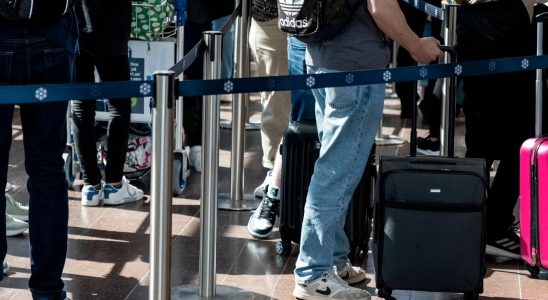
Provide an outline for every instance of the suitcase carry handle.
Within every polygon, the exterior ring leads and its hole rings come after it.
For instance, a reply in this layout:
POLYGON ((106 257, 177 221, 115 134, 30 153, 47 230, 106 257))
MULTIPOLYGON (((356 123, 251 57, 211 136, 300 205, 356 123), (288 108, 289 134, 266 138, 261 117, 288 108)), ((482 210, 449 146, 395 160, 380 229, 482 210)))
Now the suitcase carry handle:
MULTIPOLYGON (((542 137, 542 110, 543 87, 542 83, 543 69, 536 69, 535 88, 535 137, 542 137)), ((548 12, 543 12, 545 13, 538 14, 535 18, 537 22, 537 31, 536 42, 537 44, 536 55, 539 56, 543 55, 543 37, 544 21, 548 19, 548 12)))

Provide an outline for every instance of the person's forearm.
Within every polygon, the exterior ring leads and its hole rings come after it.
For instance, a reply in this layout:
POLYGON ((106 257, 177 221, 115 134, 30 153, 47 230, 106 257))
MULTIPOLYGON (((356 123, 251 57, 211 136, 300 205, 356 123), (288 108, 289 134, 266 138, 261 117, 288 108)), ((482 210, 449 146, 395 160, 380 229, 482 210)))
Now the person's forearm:
POLYGON ((404 16, 396 0, 366 0, 368 5, 368 9, 377 26, 391 39, 403 47, 410 52, 414 52, 412 50, 413 46, 417 45, 419 38, 411 29, 408 25, 404 16))

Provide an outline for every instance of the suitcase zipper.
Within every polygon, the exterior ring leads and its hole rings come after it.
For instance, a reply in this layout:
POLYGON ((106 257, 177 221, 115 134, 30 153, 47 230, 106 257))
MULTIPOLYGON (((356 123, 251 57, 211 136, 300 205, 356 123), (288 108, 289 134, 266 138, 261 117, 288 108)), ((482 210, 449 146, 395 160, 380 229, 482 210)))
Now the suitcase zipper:
POLYGON ((539 266, 540 264, 540 259, 539 255, 540 251, 539 246, 538 225, 539 227, 538 216, 538 206, 539 202, 538 195, 538 152, 543 143, 547 140, 544 139, 540 139, 535 142, 535 145, 531 154, 530 173, 530 189, 531 193, 530 197, 531 223, 530 237, 531 247, 530 251, 531 253, 531 259, 534 265, 539 266))

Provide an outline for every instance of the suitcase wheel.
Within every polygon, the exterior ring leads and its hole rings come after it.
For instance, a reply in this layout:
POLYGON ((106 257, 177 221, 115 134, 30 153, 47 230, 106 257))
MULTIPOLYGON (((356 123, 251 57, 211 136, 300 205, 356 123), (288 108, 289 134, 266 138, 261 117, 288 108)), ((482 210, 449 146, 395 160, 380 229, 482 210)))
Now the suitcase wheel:
POLYGON ((540 268, 539 266, 535 266, 527 265, 527 268, 532 278, 537 278, 540 272, 540 268))
POLYGON ((475 292, 471 292, 473 293, 465 293, 464 296, 465 300, 475 300, 479 299, 479 293, 475 292))
POLYGON ((275 247, 276 253, 283 256, 289 256, 292 250, 291 241, 283 240, 276 242, 275 247))
POLYGON ((392 294, 392 290, 388 288, 384 287, 382 288, 380 288, 377 293, 379 297, 387 299, 392 299, 391 294, 392 294))

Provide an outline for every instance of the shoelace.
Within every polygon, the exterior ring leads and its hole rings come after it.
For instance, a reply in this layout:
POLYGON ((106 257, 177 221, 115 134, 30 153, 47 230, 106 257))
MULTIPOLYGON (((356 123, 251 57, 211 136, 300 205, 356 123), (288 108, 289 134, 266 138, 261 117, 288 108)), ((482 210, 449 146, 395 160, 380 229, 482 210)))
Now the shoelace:
POLYGON ((348 288, 349 284, 337 275, 333 273, 324 273, 323 277, 324 275, 325 280, 328 280, 330 276, 331 277, 341 285, 348 288))
POLYGON ((264 201, 262 201, 261 208, 259 215, 259 218, 265 218, 269 220, 271 220, 275 218, 279 205, 279 201, 276 201, 271 199, 267 197, 266 196, 264 201))

